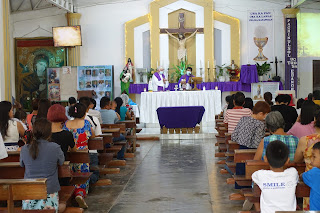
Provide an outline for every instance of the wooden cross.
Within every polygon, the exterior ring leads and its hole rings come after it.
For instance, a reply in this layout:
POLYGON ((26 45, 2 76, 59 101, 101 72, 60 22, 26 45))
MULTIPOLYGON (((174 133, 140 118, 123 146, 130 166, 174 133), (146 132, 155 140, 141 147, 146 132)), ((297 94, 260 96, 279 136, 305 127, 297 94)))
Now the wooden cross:
POLYGON ((193 33, 197 30, 199 31, 196 31, 202 33, 204 32, 204 28, 187 28, 189 29, 184 28, 185 21, 184 14, 185 13, 179 13, 179 28, 177 29, 168 29, 170 28, 164 29, 165 28, 160 29, 160 33, 165 34, 167 34, 167 31, 172 34, 178 34, 193 33))

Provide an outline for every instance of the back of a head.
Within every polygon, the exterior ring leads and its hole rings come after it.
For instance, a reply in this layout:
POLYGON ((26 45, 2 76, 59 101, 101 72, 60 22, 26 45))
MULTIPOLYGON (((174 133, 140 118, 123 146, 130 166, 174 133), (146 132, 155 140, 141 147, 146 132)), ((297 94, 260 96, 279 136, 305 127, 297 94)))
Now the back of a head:
POLYGON ((82 97, 79 99, 79 103, 83 104, 86 108, 87 110, 89 108, 91 101, 89 97, 82 97))
POLYGON ((127 106, 125 105, 129 104, 129 96, 126 94, 121 94, 120 97, 122 98, 123 102, 123 106, 127 106))
POLYGON ((284 99, 285 99, 283 94, 279 94, 281 95, 277 95, 277 97, 275 99, 276 102, 280 104, 281 103, 285 101, 284 99))
POLYGON ((313 93, 313 99, 316 100, 320 100, 320 90, 315 90, 313 93))
POLYGON ((47 99, 40 99, 38 107, 38 113, 36 117, 36 120, 42 118, 47 118, 48 109, 50 108, 51 104, 51 102, 47 99))
MULTIPOLYGON (((303 103, 306 101, 304 99, 301 98, 297 101, 297 109, 300 109, 302 106, 303 103)), ((310 101, 312 101, 312 99, 310 101)), ((309 100, 309 99, 308 99, 309 100)))
POLYGON ((39 101, 41 100, 37 99, 34 99, 32 102, 32 110, 36 111, 37 110, 38 110, 39 105, 39 101))
POLYGON ((106 97, 102 97, 100 101, 100 108, 103 109, 107 106, 111 105, 110 104, 110 98, 105 96, 106 97))
POLYGON ((318 105, 316 105, 315 116, 315 127, 320 128, 320 106, 318 105))
POLYGON ((73 97, 69 97, 68 102, 70 105, 75 104, 77 103, 76 99, 73 97))
POLYGON ((70 107, 69 111, 69 115, 74 118, 83 118, 85 115, 87 110, 86 106, 81 103, 76 103, 76 104, 70 107))
POLYGON ((68 120, 68 119, 65 113, 65 107, 59 104, 55 104, 51 106, 48 111, 47 118, 50 121, 54 123, 63 123, 68 120))
POLYGON ((14 117, 22 121, 23 120, 25 120, 27 116, 27 113, 23 110, 21 109, 19 109, 15 112, 14 117))
POLYGON ((319 150, 320 152, 320 142, 318 142, 313 145, 313 150, 319 150))
POLYGON ((234 99, 234 95, 230 95, 226 97, 226 101, 228 104, 227 110, 228 109, 233 109, 234 107, 234 101, 233 103, 234 99))
POLYGON ((304 101, 303 105, 302 103, 300 118, 300 122, 302 125, 306 125, 309 124, 313 121, 314 121, 315 114, 316 108, 317 110, 316 104, 312 101, 306 100, 308 101, 304 101))
POLYGON ((8 127, 8 122, 10 118, 9 115, 9 113, 12 108, 12 104, 10 102, 6 101, 1 101, 0 104, 0 132, 2 135, 2 137, 5 137, 7 133, 8 127))
POLYGON ((34 122, 33 127, 32 140, 30 146, 29 152, 33 159, 35 160, 37 157, 39 153, 39 147, 38 149, 39 142, 37 141, 41 139, 45 140, 48 140, 51 136, 52 130, 52 126, 50 121, 49 121, 45 118, 39 118, 34 122))
POLYGON ((253 107, 253 100, 250 98, 245 98, 245 102, 243 106, 245 108, 251 109, 252 111, 253 107))
POLYGON ((291 97, 289 94, 284 94, 284 103, 288 103, 286 104, 289 105, 291 101, 292 98, 291 97))
POLYGON ((266 150, 266 155, 269 165, 273 168, 280 168, 284 166, 288 159, 289 155, 289 149, 286 144, 281 141, 277 140, 269 143, 266 150))
POLYGON ((269 113, 271 111, 271 107, 270 106, 267 102, 263 101, 258 101, 254 106, 252 110, 253 112, 253 114, 257 114, 261 112, 264 114, 269 113))
POLYGON ((272 102, 272 97, 273 99, 272 94, 271 92, 267 92, 265 93, 264 94, 264 100, 270 105, 274 104, 272 102))
POLYGON ((120 113, 120 108, 123 104, 123 102, 122 98, 118 97, 113 100, 115 101, 117 105, 115 110, 119 115, 120 113))
POLYGON ((283 130, 285 126, 285 122, 283 118, 283 117, 279 111, 273 111, 267 114, 265 121, 266 123, 266 127, 269 131, 274 132, 279 129, 282 128, 283 130))
POLYGON ((313 100, 313 93, 309 93, 307 99, 308 100, 313 100))
POLYGON ((234 97, 234 101, 236 106, 243 106, 245 102, 245 95, 241 92, 237 92, 234 97))

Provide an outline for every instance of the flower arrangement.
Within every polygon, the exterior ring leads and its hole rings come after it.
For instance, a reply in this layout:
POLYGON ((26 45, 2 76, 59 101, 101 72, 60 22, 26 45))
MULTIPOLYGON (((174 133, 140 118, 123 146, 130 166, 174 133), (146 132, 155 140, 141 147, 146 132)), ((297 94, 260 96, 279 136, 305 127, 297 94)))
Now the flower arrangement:
POLYGON ((232 59, 232 63, 231 65, 226 67, 227 70, 229 74, 231 82, 232 81, 239 81, 240 79, 240 73, 241 69, 236 65, 235 65, 233 60, 232 59))

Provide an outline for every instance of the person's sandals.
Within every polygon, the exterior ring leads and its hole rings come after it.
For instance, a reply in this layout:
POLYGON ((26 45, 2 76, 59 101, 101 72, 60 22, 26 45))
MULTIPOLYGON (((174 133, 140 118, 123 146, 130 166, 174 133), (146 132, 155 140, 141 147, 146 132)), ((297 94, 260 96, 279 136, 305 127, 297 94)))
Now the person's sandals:
POLYGON ((88 206, 85 201, 83 197, 78 195, 79 196, 76 196, 75 200, 76 200, 80 208, 87 209, 88 207, 88 206))

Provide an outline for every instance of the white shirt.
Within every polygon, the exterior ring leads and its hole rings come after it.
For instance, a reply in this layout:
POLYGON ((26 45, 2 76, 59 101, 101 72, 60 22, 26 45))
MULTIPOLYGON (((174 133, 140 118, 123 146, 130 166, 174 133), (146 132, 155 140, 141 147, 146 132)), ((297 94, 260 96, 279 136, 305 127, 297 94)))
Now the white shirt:
POLYGON ((296 194, 295 196, 296 186, 299 178, 298 173, 296 169, 292 167, 287 169, 282 172, 274 172, 270 170, 261 170, 257 171, 252 174, 252 180, 260 187, 261 191, 260 201, 261 209, 261 213, 275 213, 275 211, 296 211, 296 194))
MULTIPOLYGON (((101 126, 99 121, 98 118, 97 118, 93 116, 92 117, 93 121, 92 121, 88 115, 87 113, 85 119, 86 121, 87 119, 90 123, 94 132, 95 132, 96 137, 97 136, 102 134, 101 126), (92 122, 94 121, 94 123, 92 122)), ((97 150, 89 150, 89 153, 97 153, 97 150)))
POLYGON ((101 125, 102 121, 101 115, 100 111, 91 109, 90 108, 87 114, 88 115, 94 116, 94 117, 98 118, 98 119, 101 125))
POLYGON ((26 123, 24 123, 20 120, 16 118, 12 118, 13 121, 17 121, 17 122, 21 123, 22 127, 23 125, 24 130, 27 130, 27 126, 24 124, 26 123))
POLYGON ((167 80, 165 84, 163 81, 163 76, 160 74, 159 74, 161 79, 159 82, 158 78, 154 75, 152 77, 152 87, 153 91, 158 91, 158 86, 160 86, 164 88, 167 88, 169 84, 167 80))
POLYGON ((1 134, 0 135, 0 159, 4 159, 4 158, 8 157, 8 155, 4 144, 3 141, 1 134))

